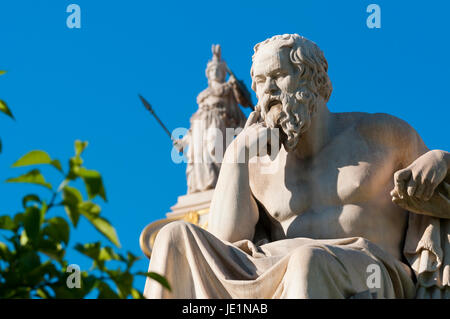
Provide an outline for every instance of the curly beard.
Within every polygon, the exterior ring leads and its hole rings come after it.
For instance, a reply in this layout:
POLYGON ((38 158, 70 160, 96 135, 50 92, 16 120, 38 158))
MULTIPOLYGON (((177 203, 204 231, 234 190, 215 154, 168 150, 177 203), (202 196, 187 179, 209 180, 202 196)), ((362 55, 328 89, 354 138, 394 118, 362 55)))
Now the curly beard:
POLYGON ((281 142, 288 152, 294 150, 298 144, 302 134, 308 130, 311 124, 312 115, 316 108, 316 98, 312 91, 304 87, 293 93, 282 92, 276 96, 266 95, 261 99, 261 103, 258 103, 261 109, 261 115, 266 124, 270 128, 281 128, 282 131, 280 135, 281 142))

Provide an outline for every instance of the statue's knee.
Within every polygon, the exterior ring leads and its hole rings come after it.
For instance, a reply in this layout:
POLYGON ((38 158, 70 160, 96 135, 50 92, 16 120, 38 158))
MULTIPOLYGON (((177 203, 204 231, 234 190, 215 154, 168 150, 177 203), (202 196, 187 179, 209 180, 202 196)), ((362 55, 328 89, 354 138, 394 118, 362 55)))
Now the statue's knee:
POLYGON ((327 263, 327 262, 331 256, 327 251, 320 247, 308 245, 304 245, 295 249, 291 256, 290 263, 294 265, 306 273, 310 270, 314 269, 315 270, 319 269, 321 265, 322 266, 327 263))
POLYGON ((155 240, 155 245, 162 243, 165 245, 176 246, 178 247, 180 244, 184 242, 184 237, 189 228, 189 224, 183 221, 175 221, 166 225, 160 229, 157 236, 155 240))
POLYGON ((327 269, 330 259, 333 258, 326 250, 320 247, 309 245, 305 245, 298 248, 293 251, 289 262, 288 269, 290 281, 289 282, 294 285, 294 291, 305 298, 319 298, 322 293, 326 294, 327 288, 323 285, 324 279, 328 277, 327 269))

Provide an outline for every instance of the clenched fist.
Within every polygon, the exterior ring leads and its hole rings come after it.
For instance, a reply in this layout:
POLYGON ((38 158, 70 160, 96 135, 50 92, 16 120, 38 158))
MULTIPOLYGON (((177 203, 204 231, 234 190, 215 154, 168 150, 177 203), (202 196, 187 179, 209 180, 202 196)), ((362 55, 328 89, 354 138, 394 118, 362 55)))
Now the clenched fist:
POLYGON ((403 199, 408 196, 419 200, 428 201, 433 195, 438 185, 446 178, 448 170, 448 153, 438 150, 432 150, 421 156, 410 165, 408 167, 398 171, 394 175, 395 188, 390 192, 394 202, 399 199, 403 199))

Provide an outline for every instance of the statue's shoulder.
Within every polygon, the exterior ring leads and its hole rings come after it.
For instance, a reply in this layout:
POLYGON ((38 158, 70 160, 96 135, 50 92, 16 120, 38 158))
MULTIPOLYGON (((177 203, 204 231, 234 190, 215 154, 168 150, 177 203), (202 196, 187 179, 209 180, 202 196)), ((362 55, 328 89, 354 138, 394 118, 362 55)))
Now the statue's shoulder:
POLYGON ((373 142, 397 149, 400 151, 411 147, 416 148, 423 147, 423 142, 414 128, 407 122, 395 116, 385 113, 361 113, 363 112, 353 114, 356 129, 360 135, 366 137, 369 141, 373 142))
POLYGON ((367 113, 359 112, 354 115, 356 121, 356 125, 359 130, 364 131, 377 132, 382 131, 388 134, 392 134, 396 135, 415 132, 414 128, 405 121, 395 116, 385 113, 367 113))

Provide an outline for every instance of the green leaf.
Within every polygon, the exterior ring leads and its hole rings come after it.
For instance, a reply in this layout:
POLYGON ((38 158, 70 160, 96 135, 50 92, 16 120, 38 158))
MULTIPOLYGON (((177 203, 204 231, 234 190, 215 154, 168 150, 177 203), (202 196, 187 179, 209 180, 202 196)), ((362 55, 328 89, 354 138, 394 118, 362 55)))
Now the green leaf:
POLYGON ((113 291, 109 285, 104 282, 98 281, 97 286, 98 284, 99 295, 96 297, 99 299, 118 299, 119 297, 116 292, 113 291))
POLYGON ((4 101, 0 99, 0 112, 1 112, 7 115, 13 119, 14 119, 14 117, 12 113, 8 107, 5 101, 4 101))
POLYGON ((15 178, 11 178, 6 181, 6 182, 13 183, 29 183, 43 186, 51 190, 52 188, 51 184, 47 183, 45 179, 38 169, 35 169, 25 174, 15 178))
POLYGON ((42 222, 42 215, 41 210, 35 207, 28 207, 26 210, 25 214, 24 227, 28 238, 35 240, 37 239, 40 231, 40 227, 42 222))
POLYGON ((75 173, 77 172, 80 167, 83 163, 85 161, 79 157, 73 157, 69 159, 69 165, 71 169, 75 173))
POLYGON ((131 294, 134 299, 144 299, 144 298, 141 292, 140 293, 137 289, 133 288, 132 287, 131 294))
POLYGON ((102 247, 98 256, 98 259, 102 261, 118 260, 120 259, 118 254, 110 247, 102 247))
POLYGON ((45 151, 37 150, 33 150, 23 156, 12 165, 12 167, 20 167, 34 165, 43 165, 45 164, 54 166, 54 167, 60 171, 62 171, 61 163, 57 160, 52 160, 49 155, 45 151))
POLYGON ((89 293, 94 287, 97 282, 97 278, 93 275, 87 275, 87 272, 82 272, 82 283, 81 287, 83 295, 85 295, 89 293))
POLYGON ((92 275, 88 275, 87 272, 83 271, 80 273, 81 277, 81 287, 72 289, 68 288, 66 283, 67 279, 70 274, 66 272, 67 268, 67 264, 62 270, 63 276, 59 276, 59 281, 50 285, 53 290, 55 294, 55 298, 60 299, 81 299, 85 297, 94 287, 97 282, 97 278, 92 275))
POLYGON ((99 215, 101 211, 101 207, 93 202, 87 201, 85 202, 80 203, 78 207, 80 211, 87 212, 95 215, 99 215))
POLYGON ((79 178, 78 172, 80 169, 83 162, 82 158, 80 157, 83 151, 84 151, 88 144, 88 142, 83 142, 79 140, 76 140, 74 144, 75 148, 75 156, 69 159, 69 172, 67 176, 68 180, 73 180, 77 179, 78 176, 79 178))
POLYGON ((14 218, 14 223, 17 225, 22 224, 25 218, 25 214, 23 213, 18 213, 14 216, 13 220, 14 218))
POLYGON ((0 76, 6 73, 6 71, 2 70, 0 70, 0 76))
POLYGON ((36 292, 36 296, 42 299, 49 299, 51 298, 51 294, 44 288, 46 287, 41 287, 43 288, 38 288, 36 292))
POLYGON ((41 201, 38 195, 32 194, 30 194, 23 197, 22 202, 24 208, 28 207, 27 206, 28 202, 32 202, 41 203, 41 201))
POLYGON ((158 282, 164 287, 170 291, 171 291, 171 287, 169 283, 166 278, 154 272, 138 272, 137 275, 141 275, 146 276, 158 282))
POLYGON ((130 269, 136 261, 140 260, 141 258, 137 256, 136 256, 130 252, 127 252, 127 268, 130 269))
POLYGON ((13 230, 16 226, 16 225, 11 217, 7 215, 3 216, 0 216, 0 229, 9 230, 13 230))
POLYGON ((48 209, 48 207, 45 201, 43 201, 40 209, 41 215, 41 225, 44 222, 45 218, 45 214, 47 213, 48 209))
POLYGON ((92 225, 102 234, 107 238, 115 245, 119 248, 121 246, 115 229, 109 222, 109 221, 97 215, 86 211, 80 210, 80 213, 87 218, 92 225))
POLYGON ((23 279, 22 280, 26 282, 28 287, 30 288, 30 290, 35 286, 42 283, 45 279, 43 278, 49 276, 53 276, 56 271, 56 269, 54 265, 53 265, 51 261, 48 260, 44 262, 31 269, 24 274, 21 274, 21 275, 23 279))
POLYGON ((17 272, 22 274, 26 274, 30 272, 36 268, 39 267, 41 263, 39 255, 34 251, 28 251, 18 259, 18 269, 16 269, 17 272))
POLYGON ((98 195, 103 198, 104 201, 107 201, 106 195, 102 179, 100 173, 94 170, 89 170, 85 168, 81 167, 76 171, 77 175, 82 178, 85 184, 88 196, 89 199, 93 199, 98 195))
POLYGON ((95 261, 99 260, 100 250, 101 249, 100 242, 95 242, 97 243, 87 243, 83 245, 81 244, 76 244, 74 248, 79 252, 87 256, 95 261))
POLYGON ((93 260, 93 267, 97 267, 101 270, 105 270, 105 262, 112 260, 118 260, 120 259, 118 254, 114 252, 114 250, 110 247, 101 247, 100 241, 95 243, 77 244, 74 249, 93 260))
POLYGON ((2 242, 0 242, 0 260, 7 261, 8 261, 11 256, 15 256, 13 255, 12 255, 7 246, 7 245, 2 242))
POLYGON ((78 299, 78 291, 80 291, 80 289, 71 289, 69 288, 64 284, 58 282, 58 284, 51 285, 54 292, 54 298, 57 299, 78 299))
POLYGON ((25 246, 29 241, 29 239, 27 235, 25 230, 23 230, 20 237, 20 244, 21 246, 25 246))
POLYGON ((37 150, 33 150, 23 156, 12 165, 12 167, 17 167, 33 165, 44 164, 50 164, 52 160, 51 159, 49 155, 44 151, 37 150))
POLYGON ((50 238, 55 240, 59 242, 62 241, 67 245, 69 240, 70 234, 70 227, 66 220, 64 218, 58 217, 54 217, 47 220, 48 225, 44 228, 44 234, 48 235, 50 238))
POLYGON ((75 228, 77 226, 80 215, 79 209, 78 208, 79 204, 83 201, 82 196, 78 189, 71 187, 66 185, 63 189, 63 204, 66 211, 71 221, 75 228))
POLYGON ((154 272, 151 272, 147 273, 147 276, 155 280, 161 284, 164 287, 170 291, 171 291, 171 287, 169 283, 166 278, 154 272))
POLYGON ((61 172, 63 172, 62 167, 62 166, 59 160, 55 159, 51 161, 50 165, 51 165, 61 172))
POLYGON ((82 159, 78 160, 74 157, 71 157, 69 161, 69 171, 66 177, 69 180, 75 180, 79 177, 78 176, 76 173, 79 169, 80 165, 82 165, 82 164, 78 162, 82 162, 82 159))
POLYGON ((114 282, 119 290, 119 296, 122 298, 127 298, 128 296, 131 292, 133 281, 133 277, 130 273, 126 272, 121 272, 120 270, 117 270, 113 271, 107 271, 111 278, 114 282))
POLYGON ((75 143, 75 156, 78 157, 79 157, 88 145, 88 143, 89 142, 85 141, 76 140, 75 143))
POLYGON ((41 239, 38 244, 38 250, 54 260, 61 261, 65 254, 65 250, 64 250, 59 242, 55 242, 54 240, 41 239))

